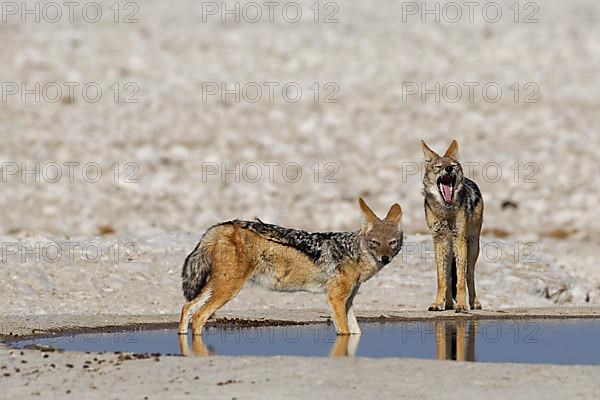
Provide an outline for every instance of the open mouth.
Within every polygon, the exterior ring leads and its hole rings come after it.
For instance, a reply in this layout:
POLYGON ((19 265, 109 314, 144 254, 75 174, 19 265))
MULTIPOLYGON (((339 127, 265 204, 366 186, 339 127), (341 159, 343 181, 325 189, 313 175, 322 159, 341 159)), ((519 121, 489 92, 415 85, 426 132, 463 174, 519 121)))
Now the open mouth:
POLYGON ((454 191, 455 187, 455 177, 448 175, 443 176, 439 177, 437 182, 439 190, 445 205, 449 207, 453 204, 454 191))

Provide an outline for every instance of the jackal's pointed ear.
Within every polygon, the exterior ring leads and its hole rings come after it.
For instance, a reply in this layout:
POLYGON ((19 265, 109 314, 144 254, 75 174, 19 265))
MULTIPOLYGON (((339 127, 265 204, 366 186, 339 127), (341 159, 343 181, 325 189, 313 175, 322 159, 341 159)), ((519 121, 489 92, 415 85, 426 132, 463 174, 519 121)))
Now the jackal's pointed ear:
POLYGON ((363 216, 363 231, 367 231, 367 230, 371 229, 376 222, 380 221, 374 212, 373 212, 362 198, 359 198, 359 205, 361 209, 363 216))
POLYGON ((400 205, 396 203, 396 204, 392 205, 385 218, 385 221, 389 221, 398 224, 400 223, 402 215, 402 210, 400 205))
POLYGON ((426 162, 430 162, 437 159, 438 158, 440 158, 440 156, 427 145, 424 140, 421 140, 422 147, 425 159, 426 162))
POLYGON ((458 144, 456 140, 453 140, 443 157, 447 157, 452 159, 456 161, 458 160, 458 144))

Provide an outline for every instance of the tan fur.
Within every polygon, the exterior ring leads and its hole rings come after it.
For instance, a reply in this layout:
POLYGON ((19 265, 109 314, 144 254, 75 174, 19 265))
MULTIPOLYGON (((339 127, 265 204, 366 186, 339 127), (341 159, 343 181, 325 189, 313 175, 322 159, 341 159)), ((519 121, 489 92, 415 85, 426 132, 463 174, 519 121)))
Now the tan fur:
POLYGON ((337 357, 354 356, 356 353, 360 339, 360 335, 341 335, 337 337, 335 342, 330 352, 330 357, 337 357))
POLYGON ((188 341, 188 337, 184 335, 178 335, 180 352, 184 356, 208 356, 212 355, 212 354, 203 342, 202 336, 196 335, 192 337, 192 348, 190 352, 188 341))
POLYGON ((435 321, 436 343, 436 359, 441 360, 475 361, 475 340, 478 328, 478 322, 474 320, 468 321, 460 319, 454 322, 448 321, 435 321))
POLYGON ((425 210, 427 223, 433 235, 435 258, 437 270, 437 283, 438 289, 435 302, 428 308, 433 311, 439 311, 453 308, 458 312, 467 311, 466 299, 468 287, 470 309, 482 309, 476 295, 475 280, 475 267, 479 252, 479 242, 483 217, 483 198, 479 201, 470 215, 467 211, 464 199, 465 194, 463 182, 462 169, 458 160, 458 143, 454 140, 443 156, 439 155, 422 142, 423 150, 426 162, 424 177, 426 204, 425 210), (432 187, 436 184, 436 180, 447 167, 453 169, 460 178, 457 182, 458 191, 456 196, 464 196, 456 199, 452 206, 446 207, 436 197, 435 191, 432 187), (449 282, 453 257, 456 261, 456 304, 453 303, 452 292, 449 282))
MULTIPOLYGON (((325 290, 332 313, 333 320, 338 334, 359 334, 360 330, 351 304, 360 284, 371 277, 382 268, 371 256, 372 251, 361 243, 361 248, 356 250, 362 254, 359 261, 347 257, 331 271, 325 270, 302 252, 292 247, 278 243, 250 230, 234 225, 219 225, 208 231, 200 244, 207 252, 211 262, 209 277, 197 297, 183 305, 179 327, 179 334, 187 334, 188 322, 191 316, 193 335, 200 335, 203 327, 210 316, 235 296, 249 279, 271 289, 279 291, 316 290, 325 290)), ((377 249, 377 256, 386 256, 391 260, 400 249, 402 233, 399 228, 402 213, 399 205, 394 205, 384 220, 379 219, 368 207, 361 198, 359 202, 364 218, 363 229, 360 234, 373 240, 382 240, 381 244, 377 249), (393 249, 389 244, 391 235, 398 238, 398 231, 400 236, 400 244, 393 249)))

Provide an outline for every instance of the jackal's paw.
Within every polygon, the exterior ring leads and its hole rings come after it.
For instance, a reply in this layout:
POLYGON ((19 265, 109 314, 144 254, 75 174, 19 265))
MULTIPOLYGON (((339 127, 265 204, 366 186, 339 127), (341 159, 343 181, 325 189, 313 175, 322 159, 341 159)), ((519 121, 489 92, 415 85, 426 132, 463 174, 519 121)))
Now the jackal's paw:
POLYGON ((482 308, 481 304, 477 300, 471 304, 471 310, 481 310, 482 308))
POLYGON ((454 307, 455 312, 458 313, 464 313, 468 311, 468 309, 467 305, 456 304, 454 307))
POLYGON ((178 328, 178 335, 187 335, 188 331, 188 328, 189 327, 180 325, 178 328))
POLYGON ((428 311, 443 311, 445 310, 445 306, 444 303, 433 303, 430 307, 429 305, 428 311))

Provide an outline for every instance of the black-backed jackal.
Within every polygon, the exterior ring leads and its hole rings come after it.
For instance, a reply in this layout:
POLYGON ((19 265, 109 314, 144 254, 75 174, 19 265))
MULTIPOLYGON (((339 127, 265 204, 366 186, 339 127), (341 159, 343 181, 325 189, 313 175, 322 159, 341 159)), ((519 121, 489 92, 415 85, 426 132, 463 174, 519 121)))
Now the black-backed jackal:
POLYGON ((186 334, 191 317, 193 335, 200 335, 207 319, 236 295, 249 279, 275 291, 315 291, 326 292, 337 334, 359 334, 360 330, 352 308, 353 299, 362 283, 369 279, 391 261, 401 249, 403 238, 401 223, 402 210, 398 204, 393 204, 384 220, 378 218, 363 200, 358 199, 363 216, 362 229, 352 232, 332 232, 314 233, 286 228, 257 221, 246 221, 236 220, 222 223, 209 228, 185 262, 182 273, 182 288, 187 302, 183 305, 179 327, 179 334, 186 334))
POLYGON ((471 180, 464 177, 462 167, 458 160, 458 143, 454 140, 444 155, 440 156, 432 150, 422 140, 422 146, 425 158, 424 183, 425 211, 427 224, 433 235, 435 258, 437 269, 437 281, 438 289, 435 301, 428 309, 432 311, 439 311, 453 308, 458 312, 467 311, 466 294, 466 286, 468 286, 469 302, 471 309, 482 309, 476 295, 474 274, 479 251, 479 244, 483 213, 483 198, 477 185, 471 180))

